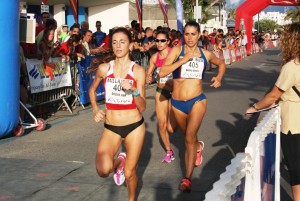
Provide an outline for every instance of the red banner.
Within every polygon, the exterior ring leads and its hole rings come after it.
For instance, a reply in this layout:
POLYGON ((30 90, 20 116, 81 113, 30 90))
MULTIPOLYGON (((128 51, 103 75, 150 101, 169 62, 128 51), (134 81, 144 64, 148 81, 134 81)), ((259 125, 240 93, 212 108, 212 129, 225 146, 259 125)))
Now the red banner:
POLYGON ((142 26, 143 28, 142 23, 142 0, 136 0, 136 7, 137 9, 139 22, 140 26, 140 30, 142 30, 142 26))
POLYGON ((158 0, 160 7, 164 16, 164 22, 167 23, 167 24, 169 28, 168 19, 168 15, 167 17, 168 11, 168 4, 165 3, 164 0, 158 0))
POLYGON ((75 23, 78 23, 78 7, 77 0, 69 0, 70 6, 74 17, 75 23))

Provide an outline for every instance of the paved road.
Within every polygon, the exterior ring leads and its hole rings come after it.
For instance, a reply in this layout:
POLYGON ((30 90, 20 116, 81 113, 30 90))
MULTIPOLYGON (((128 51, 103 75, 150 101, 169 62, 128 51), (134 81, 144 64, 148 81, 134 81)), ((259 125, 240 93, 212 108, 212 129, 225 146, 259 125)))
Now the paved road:
MULTIPOLYGON (((250 118, 243 115, 247 106, 263 96, 274 83, 278 75, 281 58, 278 50, 272 49, 246 58, 242 61, 229 65, 224 79, 222 88, 214 89, 209 87, 211 77, 216 74, 216 70, 206 73, 204 87, 208 100, 208 110, 198 134, 199 138, 205 141, 204 161, 202 166, 195 169, 192 181, 193 185, 191 194, 182 193, 177 189, 184 171, 183 151, 184 143, 183 135, 178 131, 171 136, 171 141, 174 148, 176 160, 169 164, 160 163, 164 152, 158 136, 157 121, 155 114, 154 100, 155 84, 147 88, 147 109, 143 114, 146 122, 147 132, 143 149, 138 166, 139 183, 138 194, 138 200, 145 201, 199 201, 204 200, 206 192, 212 189, 213 183, 219 179, 219 175, 225 171, 226 166, 230 164, 230 160, 239 152, 243 152, 250 134, 257 122, 259 116, 254 116, 250 118)), ((115 185, 111 176, 104 179, 97 176, 94 163, 97 144, 100 134, 103 128, 103 124, 94 123, 90 106, 84 110, 78 107, 72 116, 66 111, 60 111, 48 120, 48 129, 42 132, 32 131, 21 137, 10 137, 0 140, 0 200, 52 201, 120 201, 127 200, 127 194, 125 186, 119 187, 115 185)), ((282 200, 291 201, 289 188, 287 183, 288 177, 283 167, 283 175, 281 179, 281 188, 282 200)))

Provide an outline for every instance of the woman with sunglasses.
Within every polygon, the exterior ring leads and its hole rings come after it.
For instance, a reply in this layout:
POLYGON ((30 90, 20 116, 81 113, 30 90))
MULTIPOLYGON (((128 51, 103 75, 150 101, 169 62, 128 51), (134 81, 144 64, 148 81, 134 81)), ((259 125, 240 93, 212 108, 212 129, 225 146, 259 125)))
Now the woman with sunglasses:
MULTIPOLYGON (((175 159, 173 150, 170 143, 168 131, 172 133, 174 132, 176 125, 176 121, 173 115, 170 114, 171 110, 170 100, 171 96, 172 86, 172 74, 170 74, 165 77, 157 79, 157 85, 155 97, 156 110, 156 114, 158 122, 160 136, 164 145, 165 150, 166 154, 162 160, 164 162, 170 163, 171 161, 175 159)), ((153 73, 155 69, 155 75, 157 75, 162 65, 171 49, 168 45, 169 45, 170 41, 167 32, 159 31, 155 40, 155 41, 158 52, 152 55, 149 61, 149 65, 146 73, 147 77, 146 80, 147 84, 152 84, 153 73)))
POLYGON ((211 79, 212 83, 210 86, 216 88, 221 87, 221 81, 225 72, 226 67, 224 62, 216 57, 212 52, 198 48, 197 43, 201 35, 200 31, 200 27, 198 23, 194 21, 189 21, 184 28, 184 44, 181 46, 174 47, 167 57, 160 71, 159 76, 163 77, 173 72, 173 87, 171 103, 175 118, 178 124, 185 136, 185 173, 184 177, 181 181, 179 188, 180 190, 189 192, 191 189, 191 178, 193 173, 194 167, 200 165, 202 161, 202 150, 204 144, 199 142, 197 138, 197 134, 205 113, 207 105, 206 97, 203 91, 202 85, 207 63, 209 62, 219 67, 218 75, 211 79))
POLYGON ((144 119, 141 113, 145 110, 146 105, 145 94, 145 72, 143 68, 135 63, 130 59, 129 50, 130 44, 132 39, 131 34, 126 28, 121 27, 114 30, 111 36, 112 40, 113 58, 107 63, 103 63, 98 67, 95 78, 89 90, 89 94, 93 111, 95 121, 98 122, 104 121, 104 128, 98 145, 98 149, 96 155, 96 170, 100 177, 107 177, 111 172, 115 172, 113 177, 116 184, 119 186, 123 184, 126 179, 127 184, 128 201, 136 201, 136 190, 138 181, 136 169, 144 140, 145 134, 145 126, 144 119), (103 110, 98 107, 96 99, 96 91, 99 85, 103 79, 105 91, 105 102, 106 110, 103 110), (120 147, 123 140, 126 148, 126 153, 122 152, 115 158, 114 158, 120 147))

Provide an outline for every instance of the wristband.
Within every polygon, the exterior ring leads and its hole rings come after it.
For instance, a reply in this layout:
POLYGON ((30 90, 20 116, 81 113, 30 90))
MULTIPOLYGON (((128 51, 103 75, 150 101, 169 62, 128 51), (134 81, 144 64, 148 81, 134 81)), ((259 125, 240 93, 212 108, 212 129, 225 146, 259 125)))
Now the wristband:
POLYGON ((140 92, 138 88, 136 88, 135 92, 132 92, 132 94, 135 98, 136 97, 140 95, 140 92))

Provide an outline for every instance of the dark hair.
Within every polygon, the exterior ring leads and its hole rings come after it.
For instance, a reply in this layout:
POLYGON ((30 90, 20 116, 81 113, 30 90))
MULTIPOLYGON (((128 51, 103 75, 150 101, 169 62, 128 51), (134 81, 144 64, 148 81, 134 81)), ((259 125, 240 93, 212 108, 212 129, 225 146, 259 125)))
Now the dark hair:
POLYGON ((80 29, 80 27, 78 23, 74 23, 70 28, 71 31, 75 29, 76 28, 80 29))
POLYGON ((81 35, 76 35, 74 34, 71 36, 70 37, 68 40, 68 46, 73 46, 73 42, 79 43, 79 42, 81 39, 81 35))
POLYGON ((165 35, 168 40, 169 40, 169 36, 168 32, 163 31, 159 31, 158 30, 157 35, 161 34, 165 35))
POLYGON ((43 38, 42 36, 42 41, 46 43, 47 44, 52 42, 53 41, 49 42, 48 39, 48 37, 51 30, 56 31, 52 28, 46 28, 45 30, 44 28, 43 38))
POLYGON ((90 30, 87 30, 84 34, 85 36, 87 32, 92 33, 94 33, 90 30))
POLYGON ((48 29, 46 28, 51 29, 56 29, 57 27, 57 23, 55 19, 51 18, 47 19, 47 20, 45 24, 45 28, 48 29))
POLYGON ((41 15, 42 17, 44 14, 51 15, 47 12, 42 12, 41 15))
POLYGON ((196 27, 198 32, 200 33, 200 25, 195 21, 190 21, 186 23, 184 27, 184 31, 188 25, 189 26, 196 27))
POLYGON ((112 38, 114 34, 119 33, 125 33, 123 34, 127 35, 128 39, 130 43, 132 42, 132 38, 131 33, 130 31, 123 27, 119 27, 121 28, 118 28, 114 30, 113 31, 111 37, 112 38))

